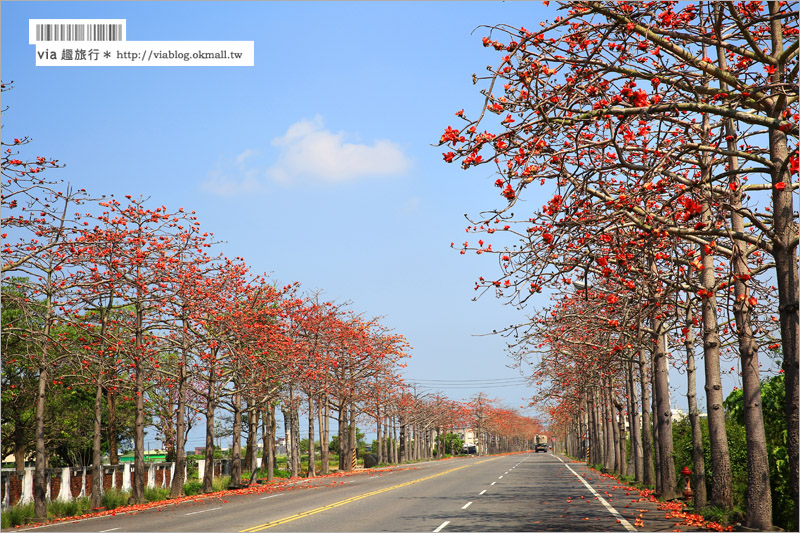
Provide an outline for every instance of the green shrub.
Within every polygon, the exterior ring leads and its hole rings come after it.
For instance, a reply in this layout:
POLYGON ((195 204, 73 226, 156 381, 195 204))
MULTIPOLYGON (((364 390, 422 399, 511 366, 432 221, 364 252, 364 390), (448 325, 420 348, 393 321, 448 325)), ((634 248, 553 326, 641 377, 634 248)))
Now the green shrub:
POLYGON ((230 476, 225 476, 223 477, 217 477, 212 480, 212 487, 214 491, 220 491, 227 490, 230 483, 230 476))
POLYGON ((47 507, 47 512, 48 518, 52 518, 70 516, 78 516, 86 513, 91 510, 91 503, 90 499, 85 497, 69 501, 56 501, 48 502, 47 507))
POLYGON ((121 491, 117 489, 111 489, 104 492, 102 498, 102 506, 107 510, 111 510, 126 505, 130 497, 130 493, 121 491))
POLYGON ((25 524, 28 518, 33 518, 35 514, 33 502, 25 505, 12 506, 2 512, 1 520, 3 529, 10 527, 20 526, 25 524))
MULTIPOLYGON (((786 393, 784 374, 779 374, 761 382, 761 391, 762 409, 767 445, 773 513, 772 517, 774 524, 788 531, 798 531, 798 511, 795 506, 791 491, 791 478, 788 464, 786 419, 784 409, 786 393)), ((744 409, 743 390, 737 389, 725 399, 724 406, 734 423, 743 428, 744 422, 744 409)), ((746 478, 740 489, 746 491, 746 478)))
MULTIPOLYGON (((91 512, 91 502, 89 498, 80 498, 78 499, 64 502, 60 501, 52 501, 47 503, 47 519, 71 516, 77 516, 91 512)), ((1 523, 2 528, 6 528, 25 525, 27 521, 35 516, 34 503, 30 503, 24 505, 12 506, 2 512, 1 523)))
POLYGON ((184 484, 183 489, 184 494, 188 496, 200 494, 202 487, 202 482, 198 481, 191 481, 184 484))
POLYGON ((703 517, 705 520, 722 524, 730 524, 738 522, 743 523, 745 520, 745 514, 741 507, 735 506, 733 510, 727 510, 715 506, 711 506, 702 511, 703 517))
POLYGON ((145 499, 149 502, 153 502, 162 501, 168 499, 169 497, 170 490, 166 488, 156 487, 150 488, 145 488, 144 495, 145 499))
MULTIPOLYGON (((783 408, 785 397, 784 376, 780 375, 762 381, 762 404, 769 462, 773 509, 773 521, 775 525, 788 531, 797 531, 797 514, 791 494, 791 481, 789 476, 786 446, 786 429, 783 408)), ((745 435, 743 390, 737 389, 729 394, 724 403, 726 414, 726 425, 731 467, 734 510, 728 511, 712 508, 702 511, 707 519, 723 523, 738 521, 746 507, 746 492, 748 479, 747 464, 747 449, 745 435)), ((693 470, 691 432, 690 422, 687 418, 673 423, 673 434, 676 473, 686 466, 693 470)), ((713 475, 711 465, 707 418, 703 417, 700 421, 703 439, 704 460, 707 478, 707 492, 710 496, 713 475)), ((677 479, 684 479, 679 475, 677 479)))

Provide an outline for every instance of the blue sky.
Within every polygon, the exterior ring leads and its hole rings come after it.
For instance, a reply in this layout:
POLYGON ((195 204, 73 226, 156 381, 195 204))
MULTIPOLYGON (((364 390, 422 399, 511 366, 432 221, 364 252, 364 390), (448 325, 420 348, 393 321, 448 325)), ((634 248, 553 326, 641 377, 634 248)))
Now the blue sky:
MULTIPOLYGON (((521 313, 488 297, 472 303, 474 281, 480 274, 493 279, 499 271, 492 258, 459 255, 449 244, 464 242, 465 215, 502 205, 489 167, 466 172, 444 162, 435 144, 446 126, 458 124, 454 113, 462 108, 477 110, 483 99, 470 79, 501 57, 480 43, 487 31, 477 26, 502 23, 532 27, 555 14, 555 6, 517 2, 356 2, 2 2, 2 78, 16 89, 4 95, 3 136, 34 138, 32 155, 48 155, 68 165, 58 175, 93 194, 151 196, 153 205, 196 209, 204 230, 227 242, 219 248, 230 257, 242 256, 256 272, 266 272, 281 283, 299 280, 306 289, 323 289, 328 298, 352 302, 352 308, 369 316, 384 316, 383 323, 406 336, 414 348, 406 374, 410 379, 473 380, 517 377, 503 351, 503 338, 477 335, 519 320, 521 313), (251 40, 255 43, 255 67, 37 67, 27 33, 29 18, 126 18, 128 41, 251 40)), ((519 407, 532 392, 521 386, 484 389, 510 406, 519 407)), ((470 396, 478 390, 441 389, 454 399, 470 396)), ((547 199, 527 197, 533 209, 547 199)))

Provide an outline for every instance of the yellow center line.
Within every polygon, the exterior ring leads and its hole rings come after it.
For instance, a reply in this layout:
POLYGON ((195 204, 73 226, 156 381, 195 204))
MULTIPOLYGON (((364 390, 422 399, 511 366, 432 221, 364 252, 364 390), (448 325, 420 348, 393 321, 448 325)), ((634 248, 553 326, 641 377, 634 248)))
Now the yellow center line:
POLYGON ((252 533, 290 522, 338 507, 372 496, 400 488, 408 486, 448 474, 455 471, 496 459, 497 458, 489 458, 473 464, 458 467, 425 477, 359 495, 318 508, 296 514, 277 520, 258 525, 241 531, 241 533, 252 533))

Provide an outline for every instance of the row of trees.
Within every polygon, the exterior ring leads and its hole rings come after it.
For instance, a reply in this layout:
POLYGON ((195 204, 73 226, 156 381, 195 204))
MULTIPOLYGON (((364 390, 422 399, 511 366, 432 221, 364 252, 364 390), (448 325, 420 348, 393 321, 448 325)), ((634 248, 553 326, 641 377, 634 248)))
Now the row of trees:
MULTIPOLYGON (((438 393, 418 394, 407 387, 396 397, 395 405, 399 427, 399 439, 394 432, 386 433, 381 441, 379 424, 379 450, 384 442, 398 442, 396 454, 388 456, 388 462, 400 462, 459 453, 460 449, 453 448, 456 439, 445 437, 460 432, 473 432, 476 440, 477 453, 481 455, 520 451, 533 449, 535 435, 545 431, 538 419, 526 416, 480 393, 467 402, 452 401, 438 393)), ((392 422, 383 425, 385 431, 392 422)), ((385 456, 379 455, 379 462, 385 456)))
MULTIPOLYGON (((354 427, 353 419, 372 405, 383 405, 383 397, 399 383, 398 372, 410 348, 404 338, 381 325, 378 319, 366 319, 342 305, 322 301, 319 294, 300 294, 296 283, 279 288, 264 276, 252 274, 243 259, 212 255, 213 236, 201 230, 195 212, 150 205, 145 199, 93 198, 87 193, 41 178, 43 171, 58 167, 59 162, 41 157, 24 159, 20 152, 30 139, 4 140, 2 164, 3 382, 4 402, 19 403, 19 420, 9 420, 4 409, 4 437, 11 437, 19 469, 33 444, 35 451, 34 498, 37 517, 45 517, 46 467, 52 451, 46 448, 51 432, 53 399, 75 389, 93 395, 92 426, 93 506, 100 507, 102 448, 107 450, 113 463, 117 458, 117 423, 128 422, 134 450, 132 502, 145 501, 144 437, 146 425, 153 423, 177 464, 171 490, 174 497, 182 492, 186 437, 193 423, 206 420, 206 459, 214 459, 215 419, 220 408, 231 412, 233 420, 232 485, 240 485, 242 468, 253 468, 259 421, 265 429, 265 443, 275 431, 275 407, 280 405, 287 423, 287 435, 297 435, 301 401, 305 404, 312 440, 318 416, 321 441, 327 443, 330 412, 337 412, 341 428, 354 427), (131 407, 133 417, 118 417, 120 403, 131 407), (33 425, 33 438, 25 438, 22 423, 33 425), (247 457, 242 457, 242 433, 248 434, 247 457)), ((353 446, 351 439, 340 438, 344 456, 353 446)), ((298 472, 299 453, 291 454, 293 472, 298 472)), ((202 489, 211 491, 211 468, 202 489)))
POLYGON ((506 329, 510 350, 519 362, 530 363, 555 422, 567 430, 569 449, 576 454, 581 440, 590 439, 592 461, 624 473, 626 428, 630 429, 636 480, 654 486, 667 498, 677 496, 673 451, 669 367, 683 371, 693 433, 697 507, 707 505, 704 475, 713 476, 709 503, 724 509, 732 508, 731 470, 723 407, 722 360, 734 355, 741 379, 749 480, 746 497, 747 526, 763 530, 772 527, 772 506, 770 486, 769 454, 762 413, 761 372, 775 369, 763 352, 785 373, 785 432, 794 507, 798 498, 798 228, 793 193, 798 185, 798 15, 797 2, 646 2, 640 3, 564 2, 557 17, 535 30, 504 25, 492 27, 482 43, 504 55, 485 77, 484 104, 475 118, 459 110, 464 127, 448 127, 440 140, 446 162, 460 161, 464 169, 487 164, 497 166, 496 184, 507 203, 471 221, 467 231, 487 235, 461 249, 498 257, 500 276, 478 280, 475 288, 522 306, 544 288, 552 293, 555 304, 506 329), (696 391, 696 360, 699 356, 704 367, 711 465, 704 464, 696 391), (540 210, 525 204, 536 184, 553 195, 540 210), (492 249, 489 239, 509 234, 517 243, 492 249))
MULTIPOLYGON (((263 275, 252 273, 242 257, 232 259, 213 253, 214 236, 202 230, 195 212, 158 206, 143 198, 93 198, 89 193, 42 177, 46 171, 61 167, 55 159, 23 156, 30 138, 3 139, 2 161, 2 331, 3 447, 15 455, 18 470, 33 450, 35 515, 46 517, 46 467, 55 455, 68 464, 91 463, 93 480, 92 506, 101 507, 103 454, 116 464, 120 442, 132 442, 134 457, 131 503, 145 501, 145 428, 154 427, 176 467, 170 490, 174 498, 183 493, 186 439, 193 425, 205 423, 205 460, 213 461, 218 420, 225 412, 232 419, 231 486, 241 486, 243 470, 255 471, 260 434, 267 478, 273 478, 277 409, 281 409, 287 438, 287 468, 293 477, 301 474, 300 434, 301 414, 307 419, 309 441, 308 476, 316 475, 315 439, 319 438, 322 474, 328 472, 331 419, 338 422, 339 469, 349 470, 357 443, 356 422, 374 423, 379 441, 379 461, 395 462, 431 456, 435 436, 470 423, 469 409, 440 395, 419 397, 403 384, 400 373, 410 348, 405 338, 382 325, 379 319, 360 316, 346 305, 324 300, 319 292, 301 294, 297 283, 280 287, 263 275), (79 453, 58 453, 66 437, 79 453), (60 411, 71 404, 74 416, 61 416, 60 411)), ((491 430, 494 439, 520 447, 521 434, 499 420, 491 430)), ((213 469, 207 468, 201 490, 211 492, 213 469)), ((505 414, 497 410, 487 421, 505 414)))

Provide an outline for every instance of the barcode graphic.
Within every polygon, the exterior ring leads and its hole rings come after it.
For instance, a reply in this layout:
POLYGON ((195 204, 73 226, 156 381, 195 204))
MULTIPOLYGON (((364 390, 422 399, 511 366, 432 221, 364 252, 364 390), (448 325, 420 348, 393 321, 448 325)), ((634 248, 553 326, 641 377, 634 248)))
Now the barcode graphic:
POLYGON ((35 29, 36 42, 63 41, 123 41, 123 24, 36 24, 35 29))

